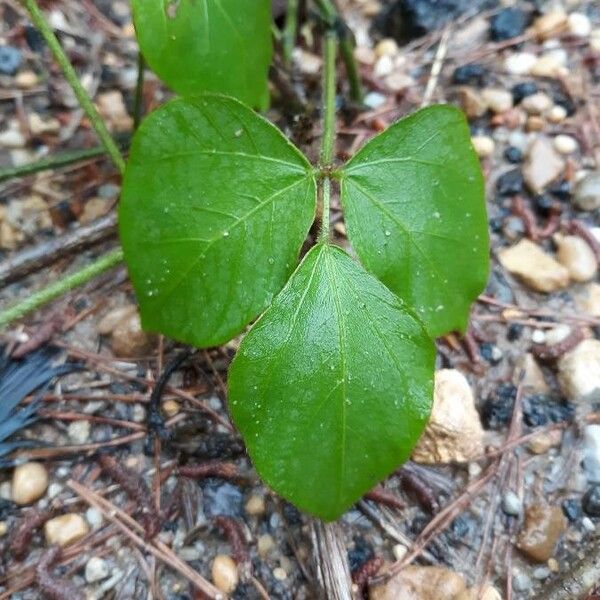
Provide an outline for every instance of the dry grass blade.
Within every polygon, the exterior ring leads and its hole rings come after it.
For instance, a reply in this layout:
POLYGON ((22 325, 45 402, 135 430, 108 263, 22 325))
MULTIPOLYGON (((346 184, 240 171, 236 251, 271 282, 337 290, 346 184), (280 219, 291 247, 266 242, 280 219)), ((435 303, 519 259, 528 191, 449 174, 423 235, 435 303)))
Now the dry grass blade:
POLYGON ((144 533, 143 528, 133 519, 110 502, 77 482, 69 480, 66 485, 86 502, 102 513, 104 517, 112 523, 139 548, 151 554, 186 578, 190 583, 201 591, 209 598, 215 600, 225 600, 226 596, 182 560, 167 546, 158 540, 147 542, 141 537, 144 533))

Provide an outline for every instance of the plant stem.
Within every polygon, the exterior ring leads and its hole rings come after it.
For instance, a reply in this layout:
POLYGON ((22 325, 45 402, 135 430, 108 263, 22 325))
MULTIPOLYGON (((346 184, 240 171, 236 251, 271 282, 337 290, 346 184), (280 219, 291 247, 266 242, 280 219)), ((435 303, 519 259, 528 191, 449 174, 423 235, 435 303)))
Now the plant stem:
POLYGON ((35 0, 22 0, 30 14, 32 22, 39 30, 48 45, 87 116, 113 162, 122 175, 125 170, 125 162, 99 114, 94 106, 62 48, 57 38, 35 0))
POLYGON ((331 30, 335 30, 339 39, 341 55, 345 65, 350 85, 350 94, 353 101, 362 103, 364 98, 364 93, 360 79, 358 68, 354 54, 354 46, 348 26, 343 22, 338 10, 332 0, 314 0, 323 18, 327 23, 331 30))
POLYGON ((292 56, 296 38, 297 30, 298 13, 299 5, 299 0, 288 0, 286 16, 282 39, 283 43, 283 54, 285 63, 288 65, 292 62, 292 56))
POLYGON ((141 120, 143 105, 143 91, 145 71, 145 60, 140 50, 138 53, 138 71, 135 94, 134 107, 134 115, 133 113, 134 121, 133 126, 135 131, 138 128, 141 120))
POLYGON ((0 313, 0 329, 13 321, 38 308, 64 294, 73 288, 82 285, 97 276, 120 263, 123 259, 123 252, 119 247, 98 259, 92 264, 72 274, 65 277, 53 284, 31 295, 22 301, 5 310, 0 313))
POLYGON ((22 177, 43 171, 62 167, 82 161, 98 157, 106 154, 106 150, 104 146, 100 146, 93 148, 64 152, 57 155, 46 158, 16 167, 0 168, 0 182, 18 177, 22 177))
MULTIPOLYGON (((330 167, 333 159, 335 135, 335 122, 336 118, 335 105, 336 79, 336 35, 330 30, 325 37, 323 88, 323 130, 321 143, 320 162, 321 169, 330 167)), ((328 173, 321 180, 322 212, 322 220, 319 241, 324 242, 329 238, 330 216, 331 182, 328 173)))

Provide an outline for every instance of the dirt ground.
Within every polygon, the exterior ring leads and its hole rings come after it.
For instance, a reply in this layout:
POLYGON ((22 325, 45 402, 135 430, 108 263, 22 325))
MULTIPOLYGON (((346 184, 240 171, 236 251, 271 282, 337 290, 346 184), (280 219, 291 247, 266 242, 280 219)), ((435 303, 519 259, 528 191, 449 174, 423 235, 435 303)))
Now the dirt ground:
MULTIPOLYGON (((473 306, 469 333, 439 338, 437 366, 463 382, 449 396, 448 415, 433 419, 419 454, 334 524, 326 527, 300 512, 261 484, 227 415, 226 373, 239 339, 219 348, 197 351, 140 330, 134 293, 121 265, 0 331, 0 598, 149 598, 175 600, 215 597, 214 585, 240 599, 351 598, 344 583, 351 572, 354 597, 436 600, 598 598, 591 592, 600 577, 597 529, 600 524, 600 289, 600 7, 592 1, 438 2, 347 0, 338 4, 357 42, 356 55, 366 95, 363 107, 350 102, 343 63, 339 65, 338 159, 345 158, 396 119, 428 103, 451 102, 465 110, 485 176, 492 252, 489 286, 473 306), (2 403, 6 398, 37 408, 38 420, 21 424, 12 438, 27 445, 2 455, 2 403), (164 420, 156 435, 148 435, 147 425, 164 420), (53 541, 63 546, 58 557, 49 548, 53 541)), ((121 181, 45 45, 18 0, 2 0, 0 10, 0 310, 117 247, 115 208, 121 181)), ((138 55, 128 2, 120 0, 49 0, 40 3, 110 130, 126 153, 134 124, 138 55)), ((277 58, 271 76, 273 102, 268 117, 313 159, 318 149, 321 66, 319 24, 313 11, 305 9, 291 71, 277 58)), ((140 96, 146 114, 171 96, 148 69, 140 96)), ((334 197, 332 220, 337 243, 347 244, 338 201, 334 197)))

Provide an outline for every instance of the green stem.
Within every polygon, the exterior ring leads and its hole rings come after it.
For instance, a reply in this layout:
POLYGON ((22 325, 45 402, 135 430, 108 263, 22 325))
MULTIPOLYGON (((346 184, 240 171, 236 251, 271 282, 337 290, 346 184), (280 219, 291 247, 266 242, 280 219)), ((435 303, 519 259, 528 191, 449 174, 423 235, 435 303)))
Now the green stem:
POLYGON ((141 120, 143 105, 143 91, 145 71, 145 60, 141 52, 138 52, 138 71, 135 94, 134 107, 134 122, 133 126, 135 131, 138 128, 141 120))
POLYGON ((354 53, 354 46, 349 29, 343 21, 335 4, 330 0, 314 0, 323 18, 331 29, 335 29, 339 38, 341 55, 344 62, 350 85, 350 94, 353 101, 362 103, 364 98, 364 93, 360 79, 359 72, 354 53))
POLYGON ((74 92, 79 102, 116 167, 122 175, 125 170, 125 162, 110 134, 87 93, 80 82, 76 73, 63 50, 57 38, 35 0, 22 0, 30 14, 33 24, 37 27, 50 48, 64 75, 74 92))
POLYGON ((27 176, 42 171, 64 167, 78 162, 98 157, 106 154, 106 149, 102 146, 92 148, 65 152, 30 163, 15 167, 0 168, 0 182, 19 177, 27 176))
POLYGON ((117 265, 123 260, 123 251, 119 248, 105 255, 90 265, 76 272, 61 279, 0 313, 0 328, 1 328, 44 305, 74 288, 84 284, 100 274, 117 265))
POLYGON ((283 52, 284 60, 287 65, 291 64, 293 51, 295 44, 297 32, 298 11, 299 7, 299 0, 288 0, 286 16, 282 39, 283 43, 283 52))
MULTIPOLYGON (((336 74, 336 35, 331 31, 326 34, 325 39, 323 89, 323 131, 321 143, 320 162, 321 169, 329 170, 333 160, 335 136, 335 124, 336 114, 335 110, 336 74)), ((319 241, 324 243, 329 237, 331 189, 331 182, 328 172, 321 180, 322 212, 322 220, 319 241)))

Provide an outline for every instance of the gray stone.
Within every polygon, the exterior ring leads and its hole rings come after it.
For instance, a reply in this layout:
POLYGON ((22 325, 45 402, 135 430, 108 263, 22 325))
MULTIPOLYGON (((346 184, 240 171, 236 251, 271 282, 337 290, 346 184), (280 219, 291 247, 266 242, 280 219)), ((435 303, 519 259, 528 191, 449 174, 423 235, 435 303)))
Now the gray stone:
POLYGON ((574 204, 579 208, 583 210, 590 211, 600 208, 600 171, 591 171, 577 185, 573 199, 574 204))

